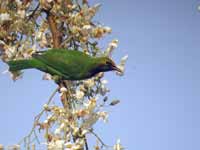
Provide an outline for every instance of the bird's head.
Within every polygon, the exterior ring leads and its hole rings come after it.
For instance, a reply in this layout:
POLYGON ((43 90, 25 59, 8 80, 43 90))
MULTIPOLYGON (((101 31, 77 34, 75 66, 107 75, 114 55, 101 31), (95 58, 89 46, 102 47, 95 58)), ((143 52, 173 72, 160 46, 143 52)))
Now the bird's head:
POLYGON ((99 67, 102 72, 110 71, 114 70, 118 72, 122 72, 123 71, 119 68, 117 66, 113 61, 113 60, 107 57, 101 57, 100 60, 99 64, 100 62, 99 67))

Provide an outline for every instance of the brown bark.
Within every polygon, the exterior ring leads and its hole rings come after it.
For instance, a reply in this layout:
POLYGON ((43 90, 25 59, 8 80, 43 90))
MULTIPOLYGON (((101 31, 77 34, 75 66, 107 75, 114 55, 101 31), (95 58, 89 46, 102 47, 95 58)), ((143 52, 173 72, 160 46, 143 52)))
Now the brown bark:
POLYGON ((52 34, 53 42, 53 47, 56 48, 60 48, 61 44, 61 42, 62 38, 60 33, 57 27, 57 24, 55 20, 55 16, 54 16, 49 12, 47 12, 47 20, 52 34))
MULTIPOLYGON (((48 10, 47 12, 46 10, 48 25, 49 23, 50 30, 52 34, 53 42, 53 47, 56 48, 61 48, 62 36, 62 35, 58 28, 56 21, 55 16, 51 14, 52 13, 48 10)), ((67 5, 68 4, 72 4, 72 1, 70 0, 66 0, 67 5)))
MULTIPOLYGON (((47 15, 47 19, 51 33, 52 33, 53 43, 53 48, 61 48, 62 39, 62 35, 60 29, 62 28, 58 28, 58 26, 55 19, 55 16, 48 11, 48 13, 46 10, 47 15)), ((63 105, 63 107, 67 109, 69 107, 68 102, 67 94, 66 93, 61 96, 61 101, 63 105)), ((64 81, 61 81, 59 84, 60 89, 62 87, 63 87, 67 88, 64 81)), ((71 0, 67 0, 68 5, 69 4, 72 4, 71 0)))

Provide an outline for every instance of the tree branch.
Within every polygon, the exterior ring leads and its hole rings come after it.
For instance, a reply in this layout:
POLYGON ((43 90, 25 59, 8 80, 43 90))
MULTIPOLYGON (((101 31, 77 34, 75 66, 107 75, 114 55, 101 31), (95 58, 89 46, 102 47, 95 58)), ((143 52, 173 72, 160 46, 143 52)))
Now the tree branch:
MULTIPOLYGON (((41 116, 42 116, 45 111, 45 109, 44 109, 35 117, 33 126, 29 134, 26 136, 21 140, 20 140, 18 144, 20 145, 23 141, 27 141, 27 144, 26 142, 24 143, 28 146, 30 146, 32 134, 33 135, 35 136, 34 140, 35 138, 39 144, 39 140, 36 134, 35 129, 36 126, 41 116)), ((49 105, 50 103, 53 99, 53 98, 57 92, 59 88, 56 88, 52 94, 51 95, 49 99, 46 104, 49 105)))
POLYGON ((94 135, 101 144, 102 146, 100 147, 108 147, 106 148, 111 147, 111 146, 105 144, 102 140, 93 130, 92 128, 91 130, 89 130, 90 133, 94 135))
POLYGON ((54 16, 49 12, 51 11, 45 11, 47 15, 47 19, 50 29, 50 30, 52 34, 53 42, 53 47, 56 48, 60 48, 62 39, 61 33, 59 31, 57 27, 57 22, 56 24, 55 16, 54 16))
POLYGON ((27 22, 31 20, 30 19, 34 17, 35 13, 36 13, 40 6, 40 3, 38 3, 36 7, 28 17, 27 20, 27 22))

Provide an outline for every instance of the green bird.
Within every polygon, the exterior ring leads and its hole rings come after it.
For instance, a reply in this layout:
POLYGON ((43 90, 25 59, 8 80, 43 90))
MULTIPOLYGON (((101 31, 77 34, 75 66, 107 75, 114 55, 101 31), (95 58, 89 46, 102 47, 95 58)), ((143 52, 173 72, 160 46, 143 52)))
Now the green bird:
POLYGON ((64 80, 81 80, 90 78, 94 76, 98 73, 103 72, 115 70, 119 72, 121 72, 121 71, 110 58, 106 57, 93 57, 79 51, 62 49, 52 49, 48 50, 34 53, 30 59, 18 60, 8 61, 9 69, 10 72, 17 72, 21 70, 34 68, 47 73, 51 74, 52 76, 59 77, 59 79, 64 80))

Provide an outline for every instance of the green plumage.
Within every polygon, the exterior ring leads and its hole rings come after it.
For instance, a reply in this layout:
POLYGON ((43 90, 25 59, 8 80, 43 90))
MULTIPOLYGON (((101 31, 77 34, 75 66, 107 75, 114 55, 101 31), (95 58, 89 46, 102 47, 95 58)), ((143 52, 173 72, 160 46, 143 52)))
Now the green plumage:
POLYGON ((34 68, 50 74, 54 76, 58 76, 62 79, 69 80, 80 80, 89 78, 100 72, 103 72, 112 70, 116 70, 116 68, 112 60, 106 57, 92 57, 82 52, 63 49, 52 49, 50 50, 34 53, 32 57, 33 58, 21 60, 11 61, 8 62, 10 72, 14 72, 19 71, 25 69, 29 69, 34 68))

